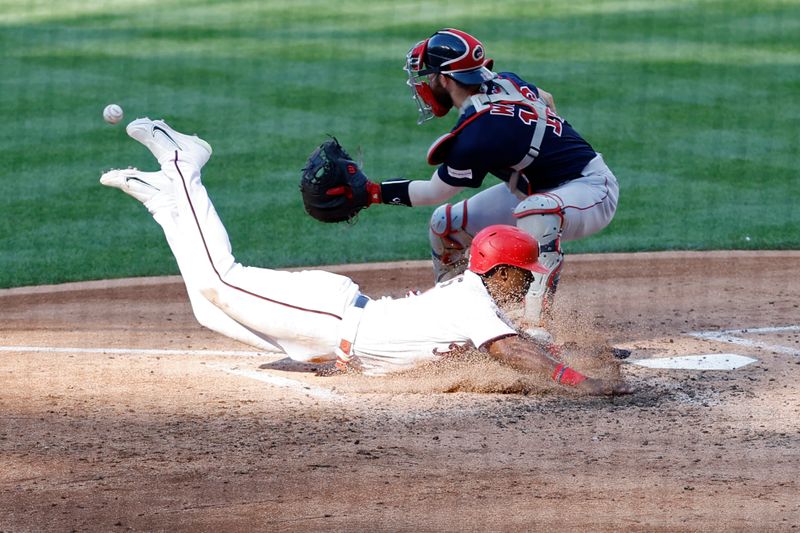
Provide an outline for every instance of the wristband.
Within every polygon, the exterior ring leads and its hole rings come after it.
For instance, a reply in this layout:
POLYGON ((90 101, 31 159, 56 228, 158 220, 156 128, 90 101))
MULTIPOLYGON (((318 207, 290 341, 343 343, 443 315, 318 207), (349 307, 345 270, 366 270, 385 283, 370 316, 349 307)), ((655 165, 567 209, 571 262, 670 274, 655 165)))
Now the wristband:
POLYGON ((556 368, 551 378, 558 383, 571 386, 576 386, 587 379, 584 375, 568 367, 563 364, 559 364, 556 368))
POLYGON ((381 198, 381 202, 387 204, 412 206, 409 191, 410 180, 388 180, 390 181, 385 181, 380 184, 381 198))
POLYGON ((366 189, 368 196, 367 200, 368 202, 367 206, 378 203, 382 203, 382 197, 381 188, 380 184, 375 183, 367 180, 366 189))

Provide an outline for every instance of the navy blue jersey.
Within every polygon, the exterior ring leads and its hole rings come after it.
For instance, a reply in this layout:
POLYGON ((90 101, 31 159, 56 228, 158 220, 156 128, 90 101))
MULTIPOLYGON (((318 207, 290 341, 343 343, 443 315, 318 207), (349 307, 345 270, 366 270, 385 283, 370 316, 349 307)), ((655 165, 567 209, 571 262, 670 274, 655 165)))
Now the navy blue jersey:
MULTIPOLYGON (((450 133, 441 137, 430 149, 428 159, 431 164, 439 164, 438 175, 444 182, 454 186, 478 188, 487 174, 491 174, 506 182, 514 171, 512 167, 521 163, 531 147, 531 143, 537 124, 538 115, 532 106, 517 102, 500 101, 491 103, 478 112, 473 105, 466 109, 450 133)), ((522 169, 516 186, 526 195, 537 191, 549 189, 579 177, 583 168, 596 154, 592 147, 564 120, 548 109, 547 124, 538 155, 530 164, 522 169)), ((511 81, 521 94, 533 100, 540 96, 537 88, 512 73, 499 73, 498 79, 511 81)), ((499 87, 493 82, 489 82, 489 94, 499 91, 499 87)))

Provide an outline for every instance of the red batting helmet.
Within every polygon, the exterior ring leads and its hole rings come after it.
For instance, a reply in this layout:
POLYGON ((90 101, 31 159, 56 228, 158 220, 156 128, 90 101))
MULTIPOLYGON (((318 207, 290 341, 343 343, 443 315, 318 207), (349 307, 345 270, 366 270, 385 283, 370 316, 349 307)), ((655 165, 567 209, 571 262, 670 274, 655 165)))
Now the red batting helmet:
POLYGON ((484 274, 499 265, 508 265, 539 273, 545 274, 549 271, 538 263, 539 247, 538 243, 532 236, 515 226, 503 225, 492 225, 478 232, 472 241, 469 260, 469 270, 478 274, 484 274))

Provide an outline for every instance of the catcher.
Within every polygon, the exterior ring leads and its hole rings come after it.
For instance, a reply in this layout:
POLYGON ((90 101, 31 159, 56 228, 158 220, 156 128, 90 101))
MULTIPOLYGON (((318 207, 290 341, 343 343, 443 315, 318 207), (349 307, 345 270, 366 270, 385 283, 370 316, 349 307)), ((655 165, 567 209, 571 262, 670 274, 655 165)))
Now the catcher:
POLYGON ((545 373, 557 382, 591 394, 629 394, 632 388, 617 380, 592 379, 566 366, 535 344, 519 335, 502 312, 524 297, 534 274, 545 271, 537 261, 538 245, 531 236, 512 226, 491 226, 475 236, 469 269, 459 276, 438 285, 423 294, 400 299, 384 298, 372 300, 360 293, 358 286, 349 278, 322 271, 289 272, 243 266, 235 261, 226 231, 202 184, 200 171, 213 152, 204 140, 177 132, 163 122, 143 118, 128 124, 127 133, 150 149, 162 167, 159 172, 141 172, 135 169, 113 170, 101 175, 101 184, 120 189, 142 202, 162 228, 183 276, 196 318, 206 327, 264 350, 281 352, 301 361, 335 358, 340 370, 379 374, 401 370, 470 345, 523 372, 545 373))
MULTIPOLYGON (((420 124, 431 118, 446 116, 452 107, 458 110, 458 118, 452 130, 438 138, 428 150, 427 162, 438 167, 429 180, 388 180, 379 184, 370 182, 336 143, 327 143, 311 157, 302 186, 307 211, 320 221, 335 222, 348 219, 361 209, 376 203, 412 206, 438 205, 467 188, 479 188, 489 173, 502 182, 458 203, 441 205, 433 212, 429 232, 436 283, 462 274, 467 266, 468 249, 479 230, 494 224, 516 225, 540 242, 540 262, 547 272, 535 273, 525 305, 525 321, 534 328, 546 327, 563 262, 561 241, 575 240, 597 233, 609 224, 617 210, 618 182, 600 154, 558 113, 551 95, 511 72, 492 72, 493 61, 487 58, 481 41, 458 29, 443 29, 411 48, 406 57, 407 80, 420 113, 420 124)), ((547 331, 530 329, 548 339, 547 331)))

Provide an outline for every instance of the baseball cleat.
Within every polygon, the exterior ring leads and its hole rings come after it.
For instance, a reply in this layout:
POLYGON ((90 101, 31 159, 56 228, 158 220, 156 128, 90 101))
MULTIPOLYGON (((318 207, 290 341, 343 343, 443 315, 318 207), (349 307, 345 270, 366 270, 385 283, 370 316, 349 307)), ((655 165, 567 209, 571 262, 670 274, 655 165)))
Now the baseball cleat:
POLYGON ((155 172, 142 172, 135 168, 129 168, 127 169, 113 169, 103 174, 100 179, 101 184, 110 187, 117 188, 128 194, 143 203, 146 203, 162 191, 172 192, 172 183, 168 177, 161 171, 155 172))
POLYGON ((205 165, 212 153, 212 148, 207 142, 196 136, 187 135, 176 131, 162 120, 154 120, 144 117, 132 121, 126 128, 127 134, 147 147, 160 163, 174 159, 179 152, 191 162, 197 164, 200 169, 205 165))

